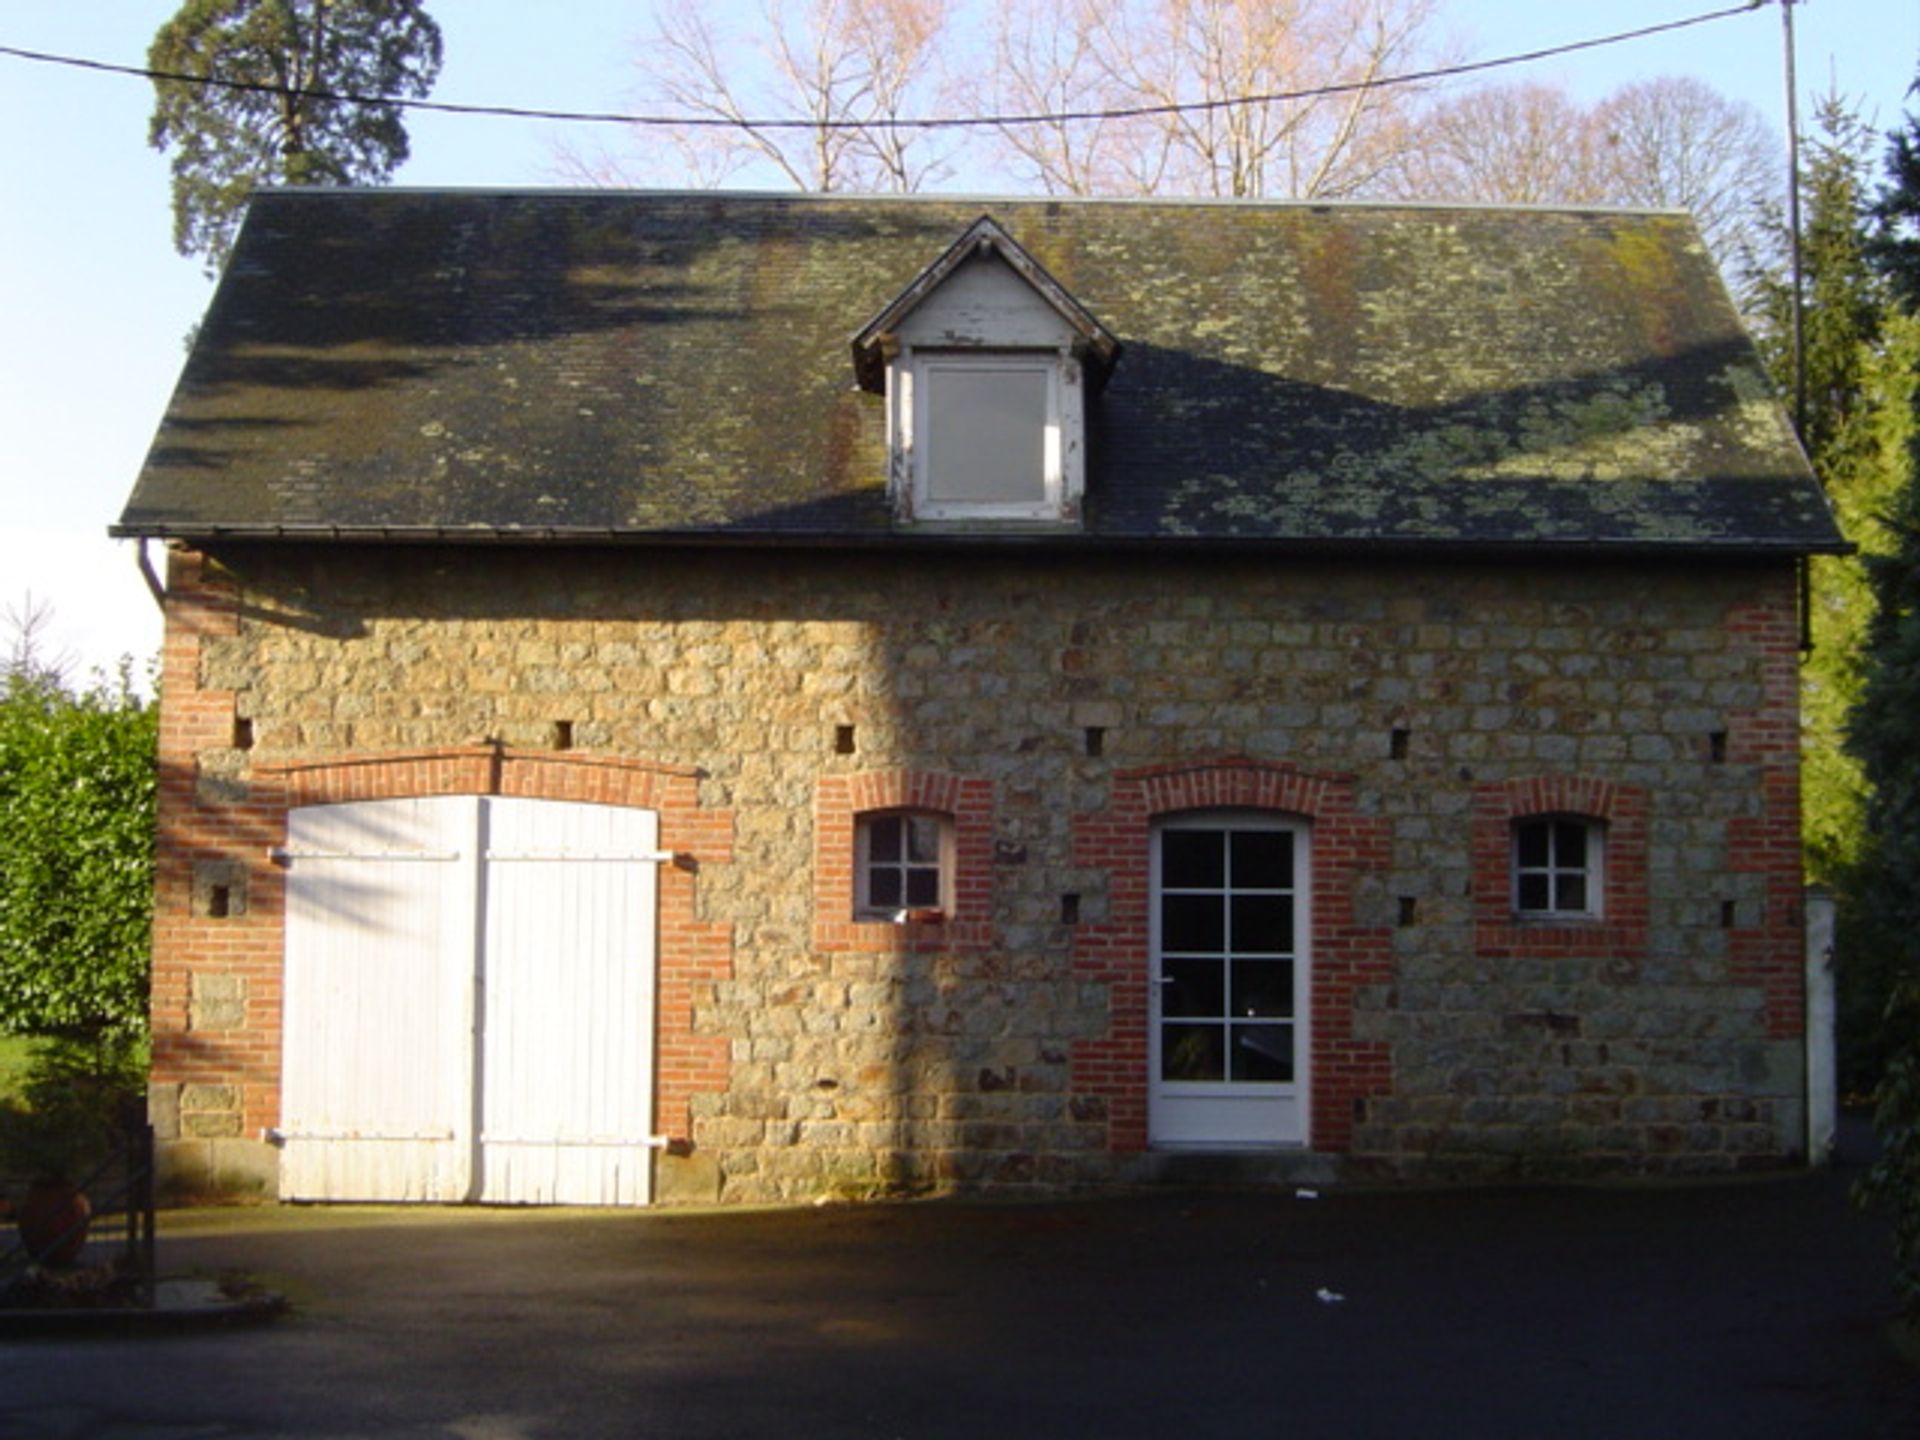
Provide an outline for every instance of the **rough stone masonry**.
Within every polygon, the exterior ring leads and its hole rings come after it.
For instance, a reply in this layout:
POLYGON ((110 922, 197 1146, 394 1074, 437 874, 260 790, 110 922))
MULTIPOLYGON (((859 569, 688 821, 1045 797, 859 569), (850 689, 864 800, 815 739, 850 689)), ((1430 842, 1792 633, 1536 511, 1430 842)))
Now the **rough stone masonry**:
POLYGON ((742 551, 348 547, 295 552, 262 545, 172 554, 162 736, 163 786, 154 974, 155 1108, 172 1172, 184 1183, 271 1183, 278 1104, 282 875, 266 858, 295 803, 483 787, 657 807, 664 845, 689 858, 662 880, 658 1057, 661 1199, 762 1200, 928 1188, 1078 1187, 1146 1177, 1145 837, 1154 817, 1199 804, 1305 815, 1313 844, 1312 1162, 1341 1175, 1701 1173, 1789 1163, 1803 1147, 1794 590, 1790 565, 1358 561, 1213 553, 742 551), (863 807, 932 804, 955 820, 960 902, 928 924, 863 924, 850 910, 851 820, 863 807), (1591 813, 1608 827, 1605 917, 1589 925, 1516 925, 1505 875, 1515 816, 1591 813))

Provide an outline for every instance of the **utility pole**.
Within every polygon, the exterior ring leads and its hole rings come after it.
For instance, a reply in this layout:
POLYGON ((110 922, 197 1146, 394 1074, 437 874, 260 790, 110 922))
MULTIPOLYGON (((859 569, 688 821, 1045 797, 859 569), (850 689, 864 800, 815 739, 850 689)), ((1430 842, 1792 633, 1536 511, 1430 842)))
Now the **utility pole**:
POLYGON ((1795 49, 1793 22, 1794 5, 1805 0, 1782 0, 1788 170, 1787 206, 1792 294, 1791 317, 1794 425, 1804 444, 1807 403, 1804 346, 1804 285, 1801 238, 1799 151, 1795 49))

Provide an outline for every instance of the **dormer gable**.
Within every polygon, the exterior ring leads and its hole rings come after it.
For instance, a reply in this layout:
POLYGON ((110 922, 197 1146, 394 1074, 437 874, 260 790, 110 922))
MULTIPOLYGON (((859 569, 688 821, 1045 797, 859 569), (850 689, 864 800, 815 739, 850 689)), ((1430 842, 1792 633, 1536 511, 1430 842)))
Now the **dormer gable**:
POLYGON ((1014 322, 1020 309, 1007 282, 1011 277, 1023 282, 1029 303, 1049 310, 1071 338, 1070 345, 1086 361, 1096 385, 1102 383, 1121 353, 1119 341, 990 216, 984 215, 853 337, 856 373, 863 389, 884 394, 886 361, 904 326, 925 334, 944 312, 963 322, 954 344, 990 344, 991 317, 981 312, 967 320, 954 314, 963 304, 959 296, 945 297, 942 293, 971 260, 981 267, 968 274, 960 289, 981 288, 995 293, 1014 322), (929 314, 914 324, 917 312, 930 307, 929 314))
POLYGON ((853 338, 854 361, 860 384, 886 396, 890 459, 889 486, 897 519, 907 522, 1076 524, 1084 495, 1086 391, 1103 383, 1119 353, 1118 340, 990 217, 984 215, 853 338))

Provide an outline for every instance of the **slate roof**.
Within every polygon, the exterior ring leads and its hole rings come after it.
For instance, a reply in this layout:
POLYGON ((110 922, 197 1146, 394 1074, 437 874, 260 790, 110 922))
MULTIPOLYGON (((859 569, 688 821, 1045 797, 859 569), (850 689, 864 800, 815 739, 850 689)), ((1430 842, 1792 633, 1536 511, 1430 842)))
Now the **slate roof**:
POLYGON ((1051 544, 1254 544, 1271 547, 1806 553, 1845 547, 1691 220, 1670 212, 1247 203, 329 189, 269 191, 256 198, 116 534, 137 536, 855 543, 1010 543, 1017 531, 899 526, 887 501, 883 399, 857 387, 849 341, 986 214, 1119 340, 1121 357, 1090 411, 1085 523, 1051 544))

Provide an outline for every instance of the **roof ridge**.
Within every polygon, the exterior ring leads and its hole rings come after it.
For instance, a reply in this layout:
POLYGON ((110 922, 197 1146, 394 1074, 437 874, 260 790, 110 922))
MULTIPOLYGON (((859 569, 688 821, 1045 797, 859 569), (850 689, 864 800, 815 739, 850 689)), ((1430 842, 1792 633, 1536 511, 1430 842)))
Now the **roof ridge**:
POLYGON ((720 200, 832 205, 881 204, 907 207, 945 205, 1012 205, 1087 208, 1107 206, 1150 209, 1207 208, 1252 210, 1359 211, 1454 211, 1495 214, 1605 214, 1685 217, 1692 213, 1682 207, 1563 202, 1535 203, 1357 198, 1049 195, 987 191, 895 193, 870 192, 575 186, 499 186, 456 184, 452 185, 290 185, 257 187, 254 197, 285 196, 355 198, 378 196, 422 196, 567 199, 571 198, 720 200))

